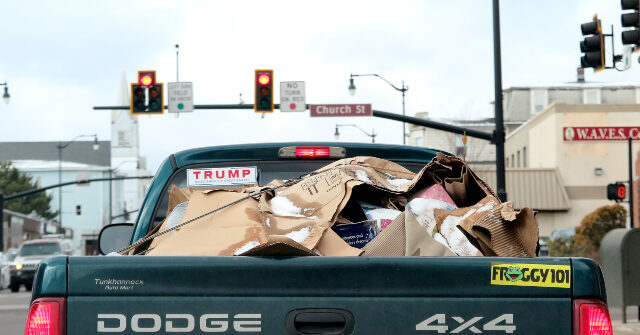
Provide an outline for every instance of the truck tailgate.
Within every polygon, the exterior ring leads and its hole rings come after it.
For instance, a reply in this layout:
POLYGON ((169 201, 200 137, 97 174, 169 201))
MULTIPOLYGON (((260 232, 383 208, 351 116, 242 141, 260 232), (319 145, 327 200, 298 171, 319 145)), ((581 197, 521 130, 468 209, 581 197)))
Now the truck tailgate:
POLYGON ((201 334, 213 332, 230 334, 241 333, 287 334, 286 327, 321 333, 352 327, 355 334, 570 334, 572 330, 572 276, 570 259, 539 258, 535 259, 478 257, 474 258, 454 257, 443 258, 429 257, 309 257, 287 258, 227 257, 167 257, 130 256, 126 257, 70 257, 68 266, 67 314, 74 317, 67 320, 67 334, 166 332, 201 334))

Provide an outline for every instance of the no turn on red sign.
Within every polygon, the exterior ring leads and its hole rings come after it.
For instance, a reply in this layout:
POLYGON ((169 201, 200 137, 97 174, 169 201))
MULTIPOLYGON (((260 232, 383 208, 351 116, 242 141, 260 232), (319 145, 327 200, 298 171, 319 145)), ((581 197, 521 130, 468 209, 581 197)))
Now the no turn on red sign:
POLYGON ((292 82, 280 82, 280 112, 303 112, 306 110, 305 87, 305 81, 296 81, 292 82))
POLYGON ((310 117, 334 117, 357 116, 372 116, 372 108, 371 104, 325 104, 321 105, 310 105, 310 117))

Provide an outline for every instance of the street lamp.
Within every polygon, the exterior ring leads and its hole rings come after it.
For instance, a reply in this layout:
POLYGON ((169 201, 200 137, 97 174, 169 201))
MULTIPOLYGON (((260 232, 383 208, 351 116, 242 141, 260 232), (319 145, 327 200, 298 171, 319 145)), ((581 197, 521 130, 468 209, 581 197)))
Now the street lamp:
POLYGON ((0 86, 4 86, 4 92, 3 96, 2 96, 5 103, 5 104, 9 104, 10 100, 10 96, 8 92, 8 86, 6 80, 4 83, 0 83, 0 86))
MULTIPOLYGON (((62 151, 72 143, 80 138, 92 137, 94 138, 93 149, 95 151, 99 150, 99 145, 98 141, 97 134, 92 135, 81 135, 77 136, 70 141, 63 144, 59 143, 56 146, 58 150, 58 174, 59 184, 63 183, 62 182, 62 168, 61 164, 62 158, 62 151)), ((62 227, 62 191, 61 193, 62 188, 58 186, 58 193, 59 210, 58 219, 59 229, 63 228, 62 227)))
MULTIPOLYGON (((405 114, 405 92, 410 88, 404 85, 404 81, 402 81, 402 87, 400 88, 394 85, 390 82, 381 76, 377 74, 350 74, 350 84, 348 88, 350 95, 354 96, 356 92, 356 88, 354 84, 354 77, 370 76, 374 76, 379 78, 383 80, 388 84, 398 91, 402 93, 402 99, 403 117, 405 114)), ((402 132, 403 146, 406 142, 405 121, 402 124, 402 132)))
POLYGON ((339 131, 339 127, 347 127, 347 126, 351 127, 355 127, 368 136, 371 137, 372 143, 375 143, 375 136, 377 136, 374 129, 373 128, 371 133, 369 133, 357 125, 355 124, 336 124, 335 128, 335 132, 334 135, 336 140, 339 140, 340 135, 339 131))

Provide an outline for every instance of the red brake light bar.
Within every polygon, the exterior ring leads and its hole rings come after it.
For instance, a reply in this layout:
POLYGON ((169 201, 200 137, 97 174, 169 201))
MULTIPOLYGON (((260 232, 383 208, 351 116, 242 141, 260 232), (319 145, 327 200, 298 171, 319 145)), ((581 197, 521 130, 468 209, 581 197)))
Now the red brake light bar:
POLYGON ((278 157, 282 159, 303 159, 326 158, 346 158, 346 149, 341 147, 327 146, 291 146, 289 147, 283 147, 279 149, 278 153, 278 157))
POLYGON ((297 147, 295 151, 295 153, 296 157, 305 158, 310 158, 329 157, 329 148, 327 147, 297 147))

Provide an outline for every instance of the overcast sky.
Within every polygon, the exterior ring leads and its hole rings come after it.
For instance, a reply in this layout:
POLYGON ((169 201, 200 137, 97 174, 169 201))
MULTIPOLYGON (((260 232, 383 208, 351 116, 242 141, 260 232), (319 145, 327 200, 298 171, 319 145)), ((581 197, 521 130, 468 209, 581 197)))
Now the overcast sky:
MULTIPOLYGON (((135 82, 138 70, 156 69, 160 83, 176 81, 176 57, 174 45, 180 43, 180 80, 194 82, 194 104, 235 104, 241 92, 246 103, 253 103, 253 69, 274 69, 275 81, 306 81, 307 103, 371 103, 375 109, 397 113, 402 111, 401 94, 381 80, 372 77, 356 79, 357 93, 353 97, 348 94, 349 73, 378 73, 399 87, 403 79, 410 88, 406 95, 407 115, 428 111, 431 117, 473 118, 491 116, 489 103, 493 100, 492 9, 490 0, 438 1, 95 1, 1 1, 0 6, 0 83, 7 80, 12 98, 9 105, 0 104, 0 141, 64 141, 84 133, 97 133, 101 141, 110 139, 110 111, 92 111, 93 106, 114 105, 118 100, 123 70, 129 82, 135 82)), ((589 21, 594 13, 598 12, 607 33, 614 24, 616 49, 620 53, 620 0, 602 0, 503 0, 501 6, 503 87, 558 84, 575 80, 579 58, 580 24, 589 21)), ((308 112, 294 114, 275 112, 262 118, 251 110, 217 111, 198 110, 189 114, 140 117, 141 154, 147 157, 149 169, 153 171, 168 154, 188 148, 222 144, 285 141, 333 141, 335 123, 357 123, 365 129, 375 129, 380 143, 402 143, 401 123, 379 119, 310 118, 308 112)), ((586 70, 587 81, 610 82, 638 82, 640 66, 635 59, 631 70, 624 72, 610 70, 594 74, 586 70)), ((367 142, 369 138, 354 128, 341 129, 341 140, 367 142)), ((276 84, 276 103, 280 88, 276 84)))

